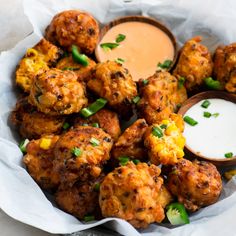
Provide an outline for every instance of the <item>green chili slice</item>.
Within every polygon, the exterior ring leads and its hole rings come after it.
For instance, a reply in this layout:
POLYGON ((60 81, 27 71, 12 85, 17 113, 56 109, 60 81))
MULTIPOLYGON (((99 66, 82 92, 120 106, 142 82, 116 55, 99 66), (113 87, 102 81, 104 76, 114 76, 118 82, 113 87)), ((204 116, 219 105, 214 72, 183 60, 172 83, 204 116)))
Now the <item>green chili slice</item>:
POLYGON ((184 85, 185 82, 185 78, 184 77, 180 77, 178 80, 178 89, 181 89, 184 85))
POLYGON ((84 217, 84 221, 87 222, 95 220, 95 217, 93 215, 89 215, 84 217))
POLYGON ((93 123, 92 126, 93 127, 99 128, 99 124, 97 123, 93 123))
POLYGON ((142 81, 143 85, 146 85, 150 82, 146 79, 145 79, 142 81))
POLYGON ((184 119, 185 122, 192 126, 194 126, 198 124, 198 122, 192 118, 188 116, 185 116, 184 119))
POLYGON ((121 166, 125 166, 129 161, 129 157, 125 156, 120 157, 118 158, 121 166))
POLYGON ((205 111, 203 114, 204 117, 209 118, 213 115, 209 112, 205 111))
POLYGON ((117 58, 116 60, 115 58, 115 62, 122 65, 125 61, 125 60, 121 58, 117 58))
POLYGON ((104 49, 106 52, 107 50, 108 49, 113 49, 119 46, 119 44, 117 43, 103 43, 99 45, 101 46, 100 47, 104 49))
POLYGON ((98 99, 93 103, 86 108, 84 108, 80 111, 80 115, 86 118, 87 118, 93 115, 100 110, 106 105, 107 101, 107 100, 103 98, 100 98, 98 99))
POLYGON ((97 139, 92 137, 90 140, 90 144, 91 142, 92 146, 94 146, 94 147, 99 145, 100 143, 98 139, 97 141, 97 139))
POLYGON ((119 43, 125 40, 126 36, 123 34, 118 34, 116 38, 116 43, 119 43))
POLYGON ((66 130, 70 127, 70 124, 67 122, 65 122, 62 127, 65 131, 66 130))
POLYGON ((24 139, 26 140, 21 141, 19 145, 19 147, 22 153, 25 154, 26 152, 26 147, 29 142, 30 142, 29 139, 24 139))
POLYGON ((168 219, 172 225, 179 225, 186 224, 190 223, 188 215, 185 208, 183 204, 179 203, 173 203, 167 206, 167 210, 166 215, 168 219))
POLYGON ((233 153, 231 152, 227 152, 229 153, 225 153, 224 156, 227 158, 232 158, 233 157, 233 153))
POLYGON ((217 90, 221 90, 222 88, 221 83, 218 81, 211 78, 213 77, 207 77, 209 78, 205 78, 204 81, 206 86, 210 89, 217 90))
POLYGON ((162 63, 159 62, 157 66, 163 69, 167 69, 170 68, 171 64, 172 64, 172 60, 166 60, 162 63))
POLYGON ((205 100, 201 105, 201 107, 206 108, 208 108, 210 104, 211 103, 207 100, 205 100))
POLYGON ((167 125, 165 124, 163 124, 161 125, 160 126, 161 129, 166 129, 167 127, 167 125))
POLYGON ((141 162, 137 159, 133 159, 135 160, 132 160, 135 165, 136 165, 141 162))
POLYGON ((85 54, 80 54, 78 50, 78 47, 76 45, 72 45, 72 57, 74 61, 84 66, 88 66, 89 63, 88 58, 85 54))
POLYGON ((152 134, 157 137, 159 138, 163 137, 163 133, 161 129, 159 127, 155 126, 152 128, 152 134))
POLYGON ((137 104, 139 102, 141 98, 138 96, 137 96, 132 99, 133 103, 137 104))
POLYGON ((82 150, 80 148, 76 147, 74 147, 71 151, 72 154, 77 157, 81 156, 82 152, 82 150))

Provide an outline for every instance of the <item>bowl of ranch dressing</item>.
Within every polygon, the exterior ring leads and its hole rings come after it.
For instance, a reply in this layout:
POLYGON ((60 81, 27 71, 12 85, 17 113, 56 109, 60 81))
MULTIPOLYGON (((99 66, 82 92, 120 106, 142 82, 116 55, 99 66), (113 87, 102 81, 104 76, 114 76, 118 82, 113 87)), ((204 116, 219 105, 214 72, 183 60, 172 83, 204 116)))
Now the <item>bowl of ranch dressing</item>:
POLYGON ((195 95, 189 99, 183 104, 178 113, 183 116, 185 123, 185 129, 183 134, 186 139, 185 152, 191 156, 213 162, 216 165, 232 165, 236 164, 236 95, 220 91, 207 91, 195 95))

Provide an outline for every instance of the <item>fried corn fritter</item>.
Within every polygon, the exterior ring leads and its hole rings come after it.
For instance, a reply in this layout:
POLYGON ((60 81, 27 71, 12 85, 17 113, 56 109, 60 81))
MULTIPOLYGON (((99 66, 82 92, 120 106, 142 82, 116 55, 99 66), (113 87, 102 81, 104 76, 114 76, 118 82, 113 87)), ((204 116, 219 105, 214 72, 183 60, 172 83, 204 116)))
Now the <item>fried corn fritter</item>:
POLYGON ((51 69, 40 75, 36 76, 30 90, 29 101, 32 105, 36 106, 38 110, 44 113, 52 115, 59 115, 75 113, 80 111, 83 107, 87 105, 87 100, 85 92, 85 88, 83 84, 77 81, 77 77, 75 73, 71 71, 62 71, 58 69, 51 69))
POLYGON ((33 139, 37 139, 41 137, 42 136, 52 134, 58 134, 61 132, 63 125, 65 121, 65 117, 63 116, 50 116, 41 112, 38 112, 37 109, 30 104, 28 102, 28 98, 26 97, 19 100, 18 101, 14 110, 12 111, 11 116, 11 121, 19 130, 20 135, 24 138, 33 139))
POLYGON ((87 82, 90 78, 90 76, 91 70, 95 67, 96 63, 92 59, 88 58, 88 65, 86 66, 80 65, 82 64, 77 63, 73 60, 72 56, 67 56, 69 57, 65 57, 58 61, 56 68, 63 70, 69 70, 74 71, 74 72, 77 76, 78 81, 85 82, 87 82))
POLYGON ((45 34, 45 38, 51 42, 62 47, 67 50, 70 51, 73 44, 78 46, 83 53, 90 54, 94 51, 99 37, 99 27, 97 22, 94 17, 87 13, 77 10, 66 10, 55 15, 48 27, 46 29, 45 34))
POLYGON ((98 217, 100 217, 101 214, 99 204, 99 186, 104 177, 104 174, 101 174, 98 178, 91 181, 81 182, 76 182, 72 187, 68 186, 61 185, 58 189, 55 195, 55 200, 58 206, 63 210, 73 215, 81 220, 83 220, 86 215, 94 215, 98 217))
POLYGON ((225 88, 228 92, 236 93, 236 43, 232 43, 232 44, 225 46, 219 46, 216 50, 214 56, 214 68, 213 73, 216 79, 221 82, 221 83, 225 88))
POLYGON ((153 165, 149 166, 145 163, 140 163, 136 165, 130 161, 126 166, 122 166, 114 170, 106 176, 100 187, 99 203, 101 208, 102 214, 105 217, 116 217, 127 220, 130 223, 137 228, 144 228, 148 226, 148 224, 155 222, 161 222, 165 217, 163 205, 167 203, 162 200, 159 203, 158 199, 161 189, 164 180, 159 175, 161 171, 157 166, 153 165))
POLYGON ((46 40, 42 39, 42 40, 32 48, 28 49, 25 55, 21 60, 16 71, 16 82, 24 91, 25 92, 29 93, 32 82, 35 76, 49 69, 49 67, 53 66, 62 54, 62 50, 57 47, 46 40))
POLYGON ((184 204, 187 210, 193 212, 197 210, 202 207, 210 205, 216 202, 218 199, 222 190, 222 182, 220 174, 214 165, 208 162, 196 160, 192 162, 185 159, 183 159, 173 166, 168 175, 167 180, 167 187, 174 196, 177 196, 179 202, 184 204))
POLYGON ((109 61, 97 64, 91 74, 91 79, 89 80, 87 85, 90 90, 100 97, 107 99, 110 107, 111 107, 122 115, 127 116, 132 115, 132 100, 137 94, 137 89, 136 85, 127 69, 123 68, 122 65, 113 61, 109 61))
POLYGON ((110 151, 112 147, 113 142, 109 134, 105 133, 102 129, 88 126, 81 126, 70 130, 66 133, 62 135, 56 144, 54 150, 55 159, 54 162, 54 168, 60 175, 62 182, 66 182, 71 186, 77 181, 86 181, 92 178, 97 178, 100 174, 102 170, 103 165, 110 157, 110 151))
POLYGON ((78 116, 74 119, 73 126, 75 127, 82 126, 87 124, 92 126, 97 125, 112 137, 113 140, 117 140, 121 132, 119 121, 117 113, 114 112, 107 109, 102 109, 96 113, 88 118, 87 119, 81 118, 83 117, 78 116))
POLYGON ((203 84, 205 78, 210 77, 212 73, 213 65, 210 53, 207 48, 204 45, 200 44, 201 40, 201 36, 198 36, 191 39, 186 42, 181 50, 178 62, 173 74, 175 76, 179 79, 182 77, 185 78, 185 86, 188 91, 192 91, 193 90, 198 89, 199 86, 203 84))
POLYGON ((178 108, 187 98, 186 90, 184 86, 178 87, 178 80, 168 72, 158 72, 144 81, 148 82, 144 84, 143 80, 140 80, 139 83, 141 99, 138 103, 138 108, 139 116, 145 118, 148 124, 152 125, 151 124, 160 122, 164 119, 168 119, 171 113, 175 112, 178 108))
POLYGON ((112 153, 112 157, 117 160, 118 160, 119 157, 123 156, 127 156, 132 159, 136 159, 143 160, 146 156, 146 155, 143 142, 143 136, 148 126, 145 120, 146 119, 139 119, 133 123, 130 127, 128 127, 118 139, 113 146, 112 153))
POLYGON ((53 149, 59 137, 60 136, 48 135, 36 140, 33 140, 28 143, 26 147, 27 154, 23 157, 23 161, 26 166, 27 170, 32 177, 39 185, 42 189, 49 190, 55 190, 58 186, 60 182, 59 173, 54 171, 53 170, 53 161, 54 157, 53 153, 53 149))
POLYGON ((148 151, 148 155, 150 159, 150 162, 157 165, 162 164, 167 165, 172 165, 178 162, 184 155, 184 151, 183 151, 185 143, 185 139, 182 134, 184 124, 183 120, 181 116, 173 113, 168 120, 163 120, 162 122, 151 125, 147 130, 144 136, 144 144, 148 151), (173 116, 173 120, 171 119, 173 116))

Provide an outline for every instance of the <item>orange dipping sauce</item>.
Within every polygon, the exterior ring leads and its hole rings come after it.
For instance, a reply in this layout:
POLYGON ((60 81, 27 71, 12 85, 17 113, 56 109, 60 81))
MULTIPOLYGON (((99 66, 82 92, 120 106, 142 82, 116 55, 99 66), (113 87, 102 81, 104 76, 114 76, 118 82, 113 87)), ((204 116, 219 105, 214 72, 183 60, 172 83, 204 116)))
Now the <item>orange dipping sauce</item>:
POLYGON ((168 35, 164 32, 158 28, 148 23, 139 22, 132 21, 128 22, 121 23, 115 26, 108 30, 98 45, 96 49, 96 54, 98 61, 103 62, 109 60, 115 60, 119 58, 124 59, 123 66, 128 69, 132 76, 134 81, 138 81, 141 77, 144 79, 154 74, 157 69, 157 65, 159 62, 162 63, 166 60, 173 60, 175 53, 174 47, 172 42, 168 35), (119 46, 110 50, 104 50, 100 45, 104 43, 115 43, 116 39, 119 34, 125 35, 125 39, 119 43, 119 46))

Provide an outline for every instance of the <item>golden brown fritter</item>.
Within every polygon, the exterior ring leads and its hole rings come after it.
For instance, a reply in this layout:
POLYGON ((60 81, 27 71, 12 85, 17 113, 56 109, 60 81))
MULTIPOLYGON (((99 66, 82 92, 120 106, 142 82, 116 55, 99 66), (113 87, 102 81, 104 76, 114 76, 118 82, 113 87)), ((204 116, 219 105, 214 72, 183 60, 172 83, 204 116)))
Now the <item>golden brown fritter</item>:
POLYGON ((95 50, 96 45, 98 41, 99 33, 99 27, 97 21, 88 13, 77 10, 66 10, 55 15, 48 27, 46 29, 45 34, 45 38, 51 42, 59 45, 67 50, 71 50, 72 44, 77 45, 81 51, 85 53, 90 54, 95 50))
POLYGON ((68 56, 70 57, 65 57, 63 58, 57 63, 56 68, 63 70, 70 70, 74 71, 77 76, 78 81, 87 82, 90 78, 91 70, 95 67, 96 63, 92 59, 88 58, 88 60, 89 64, 86 66, 80 65, 82 64, 77 63, 73 60, 72 56, 68 56))
POLYGON ((79 116, 78 116, 74 119, 73 126, 75 127, 82 126, 85 124, 92 125, 92 126, 96 124, 97 123, 101 129, 102 129, 107 133, 114 139, 112 140, 117 140, 121 132, 119 121, 117 113, 114 112, 107 109, 102 109, 96 113, 88 118, 86 119, 82 118, 79 116))
POLYGON ((102 129, 88 126, 81 126, 70 130, 66 133, 62 135, 56 144, 54 149, 55 159, 54 163, 55 169, 60 174, 62 182, 66 182, 71 186, 77 181, 86 181, 92 178, 97 178, 100 174, 102 170, 103 165, 110 157, 110 151, 112 147, 113 142, 109 134, 105 133, 102 129))
POLYGON ((42 40, 32 48, 29 48, 24 56, 19 63, 18 67, 16 71, 16 82, 24 91, 25 92, 29 92, 33 80, 35 76, 49 69, 49 67, 53 66, 59 58, 62 53, 62 50, 57 47, 46 40, 42 39, 42 40))
POLYGON ((232 44, 225 46, 220 46, 216 49, 213 60, 214 60, 214 66, 213 73, 216 79, 221 82, 221 83, 225 88, 228 92, 236 93, 236 43, 232 43, 232 44))
POLYGON ((44 113, 52 115, 58 115, 75 113, 80 111, 83 107, 87 105, 87 99, 85 96, 85 88, 83 84, 77 81, 77 77, 75 73, 71 71, 62 71, 58 69, 51 69, 40 75, 36 76, 30 90, 29 101, 32 105, 36 106, 38 110, 44 113))
POLYGON ((173 74, 175 76, 179 79, 180 77, 184 77, 185 79, 185 86, 188 91, 192 91, 193 90, 198 89, 199 86, 203 84, 205 78, 210 77, 212 73, 213 65, 210 53, 207 48, 207 47, 199 43, 201 42, 201 36, 196 36, 186 42, 181 50, 178 62, 173 74))
POLYGON ((136 85, 127 69, 123 68, 122 65, 113 61, 109 61, 97 64, 95 68, 91 74, 91 78, 88 83, 88 88, 92 91, 97 95, 108 100, 109 106, 124 116, 129 116, 132 112, 132 100, 137 94, 137 90, 136 85))
POLYGON ((148 151, 148 155, 150 159, 150 162, 157 165, 162 164, 167 165, 172 165, 178 162, 184 155, 184 151, 183 151, 185 143, 185 139, 182 134, 184 125, 184 123, 181 115, 174 114, 171 114, 169 119, 163 120, 162 122, 151 125, 147 130, 144 136, 144 144, 148 151))
POLYGON ((126 166, 118 167, 106 176, 100 187, 99 203, 101 208, 102 214, 105 217, 118 217, 126 220, 137 228, 144 228, 148 226, 148 224, 155 222, 161 222, 165 217, 163 206, 167 203, 163 199, 159 202, 158 200, 163 182, 163 178, 159 177, 160 169, 154 165, 149 166, 145 163, 140 163, 136 165, 130 161, 126 166))
POLYGON ((58 186, 60 182, 59 175, 58 173, 53 171, 53 161, 54 157, 53 153, 53 149, 59 137, 59 136, 48 135, 41 138, 37 140, 33 140, 28 143, 26 147, 27 154, 24 156, 23 161, 26 166, 27 170, 34 180, 39 184, 41 188, 48 190, 55 190, 58 186))
POLYGON ((171 113, 175 112, 178 108, 187 98, 186 90, 184 86, 178 87, 178 80, 168 72, 157 72, 152 76, 147 79, 147 84, 140 80, 139 83, 141 99, 138 103, 138 108, 139 116, 145 118, 148 124, 158 123, 164 119, 168 119, 171 113))
POLYGON ((202 207, 207 206, 216 202, 220 195, 222 188, 222 182, 220 174, 214 165, 210 163, 203 161, 198 161, 196 160, 192 162, 183 158, 182 160, 172 167, 172 168, 168 175, 167 180, 168 180, 167 187, 173 195, 178 197, 178 202, 183 203, 188 210, 193 212, 197 210, 202 207))
POLYGON ((65 121, 65 117, 63 116, 50 116, 46 114, 37 111, 36 107, 34 107, 30 104, 28 102, 28 98, 26 97, 21 99, 17 102, 15 109, 12 111, 11 116, 11 121, 19 130, 20 135, 24 138, 33 139, 37 139, 44 135, 55 134, 59 134, 65 121))
POLYGON ((116 161, 119 157, 123 156, 127 156, 131 158, 132 159, 137 159, 141 160, 145 159, 146 155, 146 154, 143 142, 143 136, 148 126, 145 120, 146 119, 139 119, 133 123, 130 127, 128 127, 118 139, 116 143, 114 145, 112 151, 112 157, 116 159, 116 161))
POLYGON ((92 215, 96 217, 96 218, 100 216, 101 215, 100 211, 99 202, 99 186, 104 177, 104 174, 101 174, 98 178, 92 181, 82 182, 76 182, 72 187, 68 186, 61 185, 58 189, 55 196, 55 200, 58 206, 63 210, 73 215, 81 220, 83 220, 86 215, 92 215))

